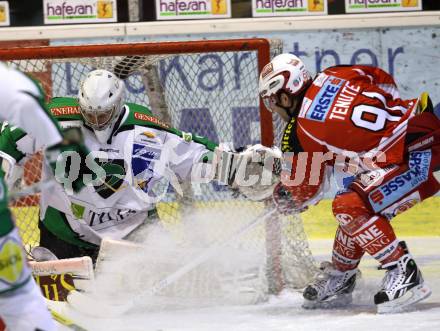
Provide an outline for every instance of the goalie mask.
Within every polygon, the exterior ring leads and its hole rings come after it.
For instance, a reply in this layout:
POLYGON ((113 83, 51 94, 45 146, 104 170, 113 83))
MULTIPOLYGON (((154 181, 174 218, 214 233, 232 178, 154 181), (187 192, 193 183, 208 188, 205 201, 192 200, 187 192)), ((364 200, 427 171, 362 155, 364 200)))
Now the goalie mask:
POLYGON ((292 54, 288 53, 284 53, 277 56, 262 69, 259 80, 259 93, 266 107, 269 111, 278 113, 285 121, 289 121, 292 117, 296 116, 296 111, 299 107, 302 101, 303 94, 312 81, 310 73, 306 69, 304 64, 299 58, 292 54))
POLYGON ((105 143, 110 136, 113 129, 114 124, 122 111, 124 103, 125 85, 123 81, 110 72, 105 70, 96 70, 89 73, 86 78, 81 84, 78 97, 79 104, 81 113, 83 117, 85 124, 91 127, 94 131, 97 138, 101 143, 105 143))

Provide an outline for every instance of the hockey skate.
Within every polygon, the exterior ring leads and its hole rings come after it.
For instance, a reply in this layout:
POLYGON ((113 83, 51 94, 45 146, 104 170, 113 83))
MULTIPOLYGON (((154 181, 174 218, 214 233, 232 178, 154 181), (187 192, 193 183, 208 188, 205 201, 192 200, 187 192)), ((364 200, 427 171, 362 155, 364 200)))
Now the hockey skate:
POLYGON ((377 306, 377 313, 395 313, 404 311, 412 305, 430 296, 431 292, 430 288, 425 284, 421 273, 412 257, 409 253, 404 242, 401 242, 406 254, 396 261, 381 266, 380 269, 386 269, 387 271, 382 284, 382 288, 374 297, 374 301, 377 306))
POLYGON ((357 277, 360 277, 360 271, 357 269, 349 270, 344 272, 335 269, 333 265, 329 262, 322 262, 320 268, 320 272, 318 272, 312 284, 307 286, 303 293, 304 300, 303 307, 307 309, 324 308, 324 309, 342 307, 349 305, 352 301, 352 293, 355 287, 357 277))

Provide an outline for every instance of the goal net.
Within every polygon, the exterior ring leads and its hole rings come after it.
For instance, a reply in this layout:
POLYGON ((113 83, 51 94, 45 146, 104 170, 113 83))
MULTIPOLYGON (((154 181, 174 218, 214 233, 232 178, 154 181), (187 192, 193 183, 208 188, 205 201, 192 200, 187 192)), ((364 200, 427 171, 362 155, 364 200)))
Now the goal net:
MULTIPOLYGON (((231 142, 237 147, 258 143, 270 146, 279 142, 283 127, 263 106, 258 95, 258 75, 264 64, 281 51, 281 43, 262 39, 239 39, 231 40, 92 45, 31 47, 18 49, 0 50, 1 59, 29 74, 40 82, 48 97, 77 95, 80 81, 93 69, 100 68, 112 71, 126 81, 126 101, 149 106, 157 117, 178 129, 206 137, 215 142, 231 142)), ((302 288, 316 271, 300 216, 275 216, 242 236, 223 250, 223 256, 205 263, 182 278, 181 285, 173 284, 174 295, 190 296, 230 296, 233 291, 236 297, 251 293, 252 300, 264 293, 276 293, 285 288, 302 288)), ((173 242, 165 246, 157 242, 147 242, 148 268, 154 272, 143 271, 142 282, 146 284, 159 280, 177 268, 190 257, 217 242, 224 240, 263 211, 272 208, 271 202, 253 202, 216 183, 197 185, 185 184, 184 197, 179 196, 171 188, 157 207, 162 229, 168 233, 173 242)), ((10 203, 27 248, 38 244, 39 194, 33 194, 10 203)), ((27 162, 22 181, 25 186, 40 181, 41 156, 35 155, 27 162)), ((163 296, 171 296, 169 288, 163 296)))

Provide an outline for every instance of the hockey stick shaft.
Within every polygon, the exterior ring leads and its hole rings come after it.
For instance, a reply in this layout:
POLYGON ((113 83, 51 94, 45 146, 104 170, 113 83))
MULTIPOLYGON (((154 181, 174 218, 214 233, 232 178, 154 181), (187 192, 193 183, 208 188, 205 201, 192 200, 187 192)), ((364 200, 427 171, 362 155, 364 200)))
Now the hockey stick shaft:
POLYGON ((18 190, 14 190, 10 192, 8 192, 8 196, 9 200, 13 200, 21 198, 30 195, 34 195, 40 193, 44 184, 43 182, 37 182, 25 188, 18 190))
POLYGON ((116 315, 121 315, 130 310, 136 307, 143 302, 150 296, 156 294, 177 281, 186 274, 213 257, 218 254, 223 247, 235 241, 240 237, 247 233, 258 225, 277 212, 274 208, 273 210, 265 211, 261 214, 241 227, 226 240, 212 246, 201 254, 197 256, 188 263, 179 268, 147 290, 138 294, 127 303, 120 305, 111 304, 104 302, 99 302, 93 299, 88 296, 77 291, 72 291, 69 295, 67 300, 73 308, 85 314, 92 316, 101 316, 102 314, 115 316, 116 315))
MULTIPOLYGON (((220 249, 235 241, 237 239, 248 232, 261 223, 276 212, 276 208, 272 210, 264 212, 250 222, 241 227, 239 230, 234 233, 226 240, 222 242, 212 246, 207 250, 195 258, 190 262, 178 269, 174 272, 155 284, 150 290, 150 294, 155 294, 172 284, 178 280, 183 276, 211 258, 219 253, 220 249)), ((136 302, 144 296, 141 294, 136 302)))
POLYGON ((75 323, 71 320, 60 314, 52 309, 49 309, 54 320, 70 329, 74 331, 89 331, 75 323))
POLYGON ((61 313, 55 310, 55 308, 50 304, 50 300, 46 300, 47 304, 48 304, 48 308, 51 314, 53 319, 60 324, 74 331, 88 331, 88 330, 81 326, 77 324, 72 320, 61 313))

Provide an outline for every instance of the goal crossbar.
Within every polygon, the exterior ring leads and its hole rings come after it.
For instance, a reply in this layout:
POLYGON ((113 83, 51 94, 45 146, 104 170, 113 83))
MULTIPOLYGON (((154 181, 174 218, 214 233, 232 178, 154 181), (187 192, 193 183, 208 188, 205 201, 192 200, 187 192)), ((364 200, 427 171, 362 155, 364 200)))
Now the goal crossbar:
MULTIPOLYGON (((250 38, 248 39, 212 40, 194 41, 180 41, 156 43, 146 43, 112 44, 110 48, 107 44, 95 45, 55 46, 43 46, 16 48, 0 48, 0 61, 17 60, 36 60, 44 58, 49 59, 59 58, 59 59, 101 56, 153 55, 178 54, 206 52, 249 51, 257 51, 257 62, 259 73, 265 65, 270 61, 270 44, 269 40, 262 38, 250 38)), ((274 140, 272 118, 271 112, 267 111, 261 98, 259 101, 261 124, 262 144, 266 146, 273 146, 274 140)))

